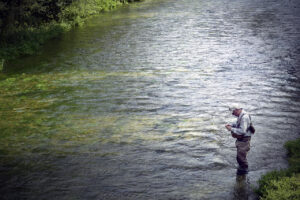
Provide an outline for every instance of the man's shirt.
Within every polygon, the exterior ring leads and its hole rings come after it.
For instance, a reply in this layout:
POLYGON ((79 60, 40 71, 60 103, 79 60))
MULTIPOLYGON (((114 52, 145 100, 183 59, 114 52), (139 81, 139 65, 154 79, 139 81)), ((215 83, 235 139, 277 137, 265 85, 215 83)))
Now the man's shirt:
POLYGON ((243 110, 242 111, 239 116, 236 123, 232 124, 232 127, 231 132, 236 134, 239 135, 247 136, 251 136, 251 132, 246 130, 249 128, 251 121, 248 113, 243 110))

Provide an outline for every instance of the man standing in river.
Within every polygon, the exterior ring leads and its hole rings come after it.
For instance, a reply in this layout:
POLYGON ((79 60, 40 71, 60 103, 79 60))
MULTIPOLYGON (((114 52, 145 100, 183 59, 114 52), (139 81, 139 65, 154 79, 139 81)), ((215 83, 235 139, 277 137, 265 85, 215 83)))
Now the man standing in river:
POLYGON ((249 114, 245 111, 244 111, 242 107, 237 105, 232 105, 234 106, 230 106, 229 110, 231 111, 234 116, 238 117, 237 122, 233 124, 230 125, 228 124, 225 126, 228 131, 231 131, 232 137, 237 139, 235 143, 236 144, 237 152, 237 161, 239 165, 237 172, 238 175, 246 174, 248 173, 248 169, 247 154, 250 149, 251 132, 249 129, 251 121, 249 114))

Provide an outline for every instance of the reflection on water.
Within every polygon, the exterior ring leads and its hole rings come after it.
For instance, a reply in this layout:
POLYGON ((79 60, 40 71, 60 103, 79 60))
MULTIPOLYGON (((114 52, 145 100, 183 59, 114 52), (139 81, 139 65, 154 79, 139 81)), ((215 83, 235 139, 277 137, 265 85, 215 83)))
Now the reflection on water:
POLYGON ((251 191, 251 189, 249 183, 247 179, 247 175, 237 175, 236 178, 236 183, 234 187, 234 200, 248 200, 249 198, 249 194, 251 191))
MULTIPOLYGON (((245 182, 236 176, 236 151, 234 141, 225 129, 224 124, 234 120, 228 111, 227 104, 233 102, 243 103, 251 114, 258 133, 251 139, 251 148, 248 159, 250 165, 249 184, 254 186, 260 175, 270 170, 287 166, 283 145, 285 141, 298 137, 300 110, 299 53, 300 25, 299 7, 296 1, 283 2, 279 0, 257 1, 229 0, 194 1, 190 0, 174 1, 150 0, 90 19, 84 27, 80 27, 58 39, 51 41, 39 55, 21 59, 6 67, 0 81, 0 161, 0 192, 8 199, 51 199, 55 198, 62 199, 232 199, 243 194, 245 182)), ((248 187, 249 199, 254 198, 248 187)))

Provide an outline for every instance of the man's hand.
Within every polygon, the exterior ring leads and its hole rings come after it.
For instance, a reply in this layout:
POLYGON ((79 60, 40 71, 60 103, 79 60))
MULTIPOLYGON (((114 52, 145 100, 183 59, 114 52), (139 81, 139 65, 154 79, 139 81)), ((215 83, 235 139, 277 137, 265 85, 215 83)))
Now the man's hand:
POLYGON ((226 125, 225 126, 228 131, 231 131, 232 127, 232 126, 228 124, 226 125))

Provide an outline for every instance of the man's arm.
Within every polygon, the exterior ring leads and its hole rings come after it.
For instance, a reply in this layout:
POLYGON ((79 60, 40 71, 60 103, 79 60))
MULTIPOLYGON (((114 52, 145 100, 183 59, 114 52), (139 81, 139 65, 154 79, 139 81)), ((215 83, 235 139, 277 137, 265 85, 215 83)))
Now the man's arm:
POLYGON ((243 135, 247 134, 248 122, 247 118, 245 117, 244 117, 241 119, 240 126, 239 128, 232 127, 231 130, 231 132, 237 135, 243 135))

